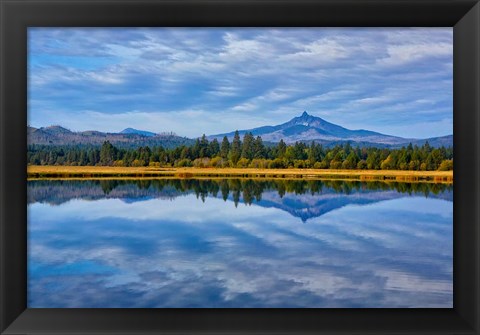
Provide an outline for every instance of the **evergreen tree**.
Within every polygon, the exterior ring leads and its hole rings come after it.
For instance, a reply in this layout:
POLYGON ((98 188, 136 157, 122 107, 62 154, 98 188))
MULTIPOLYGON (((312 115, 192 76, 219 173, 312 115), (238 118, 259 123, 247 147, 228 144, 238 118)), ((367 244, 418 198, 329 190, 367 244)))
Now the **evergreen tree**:
POLYGON ((236 165, 241 156, 242 150, 242 146, 239 134, 237 129, 235 132, 231 147, 230 149, 229 158, 234 165, 236 165))
POLYGON ((87 159, 86 152, 83 150, 80 151, 80 152, 78 165, 83 166, 87 165, 87 159))
POLYGON ((220 151, 220 147, 217 139, 215 137, 210 143, 208 148, 209 156, 213 158, 214 157, 218 155, 220 151))
POLYGON ((318 145, 314 142, 312 142, 308 150, 307 157, 307 158, 312 166, 315 164, 313 163, 319 162, 321 161, 323 157, 322 156, 323 152, 322 151, 322 146, 320 145, 318 145))
POLYGON ((304 160, 307 158, 306 147, 305 143, 301 142, 296 142, 293 147, 294 149, 294 159, 299 160, 304 160))
POLYGON ((254 155, 254 139, 253 134, 249 132, 244 135, 241 157, 244 158, 249 159, 253 159, 254 155))
POLYGON ((113 145, 108 141, 105 141, 102 146, 100 152, 100 164, 106 166, 110 166, 112 165, 114 160, 115 160, 115 149, 113 145))
POLYGON ((265 155, 265 147, 263 143, 262 138, 259 136, 258 135, 254 142, 253 149, 253 154, 254 158, 260 159, 262 158, 266 158, 265 155))
POLYGON ((208 139, 207 141, 206 136, 204 133, 200 141, 200 145, 199 156, 201 158, 210 156, 209 155, 208 148, 209 144, 208 139))
POLYGON ((181 159, 190 159, 192 158, 191 153, 191 151, 189 147, 183 146, 180 156, 181 159))
POLYGON ((230 144, 227 137, 225 135, 224 137, 221 144, 220 152, 220 156, 224 159, 228 159, 228 154, 230 150, 230 144))
POLYGON ((208 166, 219 167, 228 165, 242 167, 250 166, 272 168, 284 168, 293 167, 302 168, 311 167, 325 169, 329 168, 334 169, 342 168, 349 169, 381 169, 424 170, 453 169, 453 147, 432 148, 427 142, 421 147, 409 145, 400 149, 349 147, 348 144, 325 149, 320 145, 313 142, 308 146, 302 142, 298 142, 292 145, 287 145, 282 140, 275 146, 265 146, 260 136, 255 137, 250 133, 245 134, 243 144, 237 130, 231 145, 225 136, 220 144, 216 138, 209 143, 205 135, 197 139, 192 147, 183 145, 167 149, 160 146, 151 148, 147 146, 127 149, 118 149, 106 140, 99 149, 93 146, 66 146, 32 145, 27 146, 27 162, 31 165, 92 165, 144 166, 154 163, 164 166, 191 166, 193 161, 202 157, 201 164, 208 166))
POLYGON ((350 152, 347 157, 342 164, 342 168, 347 169, 355 169, 357 166, 358 162, 358 158, 355 153, 355 151, 350 151, 350 152))
POLYGON ((201 139, 197 138, 194 145, 191 150, 193 158, 197 158, 200 157, 200 151, 201 149, 200 140, 201 139))
POLYGON ((277 146, 277 157, 280 158, 284 158, 286 151, 287 146, 286 145, 282 138, 277 146))

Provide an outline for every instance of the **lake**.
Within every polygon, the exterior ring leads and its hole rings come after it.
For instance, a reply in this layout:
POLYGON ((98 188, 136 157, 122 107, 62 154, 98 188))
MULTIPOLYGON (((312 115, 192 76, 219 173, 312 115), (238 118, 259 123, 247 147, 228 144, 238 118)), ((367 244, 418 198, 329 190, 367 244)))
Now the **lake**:
POLYGON ((205 307, 342 308, 453 307, 453 184, 358 182, 306 180, 207 179, 105 180, 28 180, 28 308, 120 308, 205 307))

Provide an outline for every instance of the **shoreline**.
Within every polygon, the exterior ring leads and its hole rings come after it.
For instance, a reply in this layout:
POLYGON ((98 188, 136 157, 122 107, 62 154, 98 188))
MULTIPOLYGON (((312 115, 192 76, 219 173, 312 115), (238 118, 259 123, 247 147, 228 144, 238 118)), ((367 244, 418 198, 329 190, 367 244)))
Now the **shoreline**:
POLYGON ((192 167, 178 168, 134 167, 83 166, 27 166, 27 176, 28 180, 43 179, 127 179, 181 178, 244 178, 267 179, 318 179, 341 180, 374 181, 421 182, 453 184, 453 171, 419 171, 397 170, 343 170, 321 169, 266 169, 244 168, 196 168, 192 167))

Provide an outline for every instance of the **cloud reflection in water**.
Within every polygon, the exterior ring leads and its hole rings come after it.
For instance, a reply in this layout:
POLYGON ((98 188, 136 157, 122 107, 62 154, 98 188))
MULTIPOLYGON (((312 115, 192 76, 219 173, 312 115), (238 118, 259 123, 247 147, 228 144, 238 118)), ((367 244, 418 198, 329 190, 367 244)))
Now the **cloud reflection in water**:
POLYGON ((294 199, 301 211, 301 203, 316 204, 339 200, 329 188, 322 194, 287 192, 282 199, 274 189, 265 189, 260 200, 249 205, 241 202, 236 206, 230 194, 225 202, 220 195, 207 195, 204 200, 188 190, 169 197, 102 197, 91 199, 74 197, 57 205, 32 201, 29 206, 29 307, 322 307, 452 307, 452 221, 453 203, 447 200, 384 190, 374 192, 358 191, 343 196, 380 200, 344 202, 338 207, 309 218, 306 222, 280 206, 271 206, 272 202, 294 199))

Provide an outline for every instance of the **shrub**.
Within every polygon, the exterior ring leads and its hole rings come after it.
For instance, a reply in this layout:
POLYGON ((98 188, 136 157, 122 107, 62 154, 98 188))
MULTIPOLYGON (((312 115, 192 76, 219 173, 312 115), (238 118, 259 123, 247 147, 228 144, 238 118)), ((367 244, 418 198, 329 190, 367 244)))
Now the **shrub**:
POLYGON ((330 161, 326 160, 324 160, 318 163, 320 163, 320 169, 328 169, 330 166, 330 161))
POLYGON ((249 160, 246 158, 241 158, 237 163, 237 167, 240 168, 244 168, 248 167, 249 163, 249 160))
POLYGON ((334 160, 333 159, 330 163, 330 169, 340 169, 342 165, 342 162, 334 160))
POLYGON ((294 160, 294 167, 297 168, 305 168, 306 166, 305 167, 305 162, 302 160, 294 160))
POLYGON ((384 160, 383 160, 380 166, 382 170, 387 170, 394 169, 394 163, 391 155, 390 155, 384 160))
POLYGON ((286 166, 286 165, 282 159, 278 158, 275 159, 269 162, 268 167, 268 168, 273 169, 285 168, 286 166))
POLYGON ((189 159, 182 159, 178 161, 177 160, 176 165, 178 167, 191 167, 192 165, 192 161, 189 159))
POLYGON ((360 160, 357 165, 357 169, 367 169, 368 165, 366 161, 364 160, 360 160))
POLYGON ((217 156, 213 158, 212 158, 210 162, 210 165, 217 168, 224 167, 226 163, 222 157, 217 156))
POLYGON ((145 166, 145 161, 143 160, 136 159, 132 162, 132 166, 135 167, 140 167, 145 166))
POLYGON ((419 168, 420 162, 417 160, 414 160, 410 161, 410 162, 408 166, 409 170, 418 170, 419 168))
POLYGON ((202 168, 206 167, 210 167, 210 159, 208 158, 198 158, 193 161, 193 166, 195 167, 202 168))
POLYGON ((254 159, 250 162, 249 167, 254 168, 267 168, 269 163, 267 160, 263 159, 254 159))
POLYGON ((348 160, 344 160, 342 164, 342 169, 352 169, 356 167, 354 166, 353 166, 352 162, 348 160))
POLYGON ((440 165, 438 169, 440 171, 448 171, 453 170, 453 160, 443 160, 440 165))

